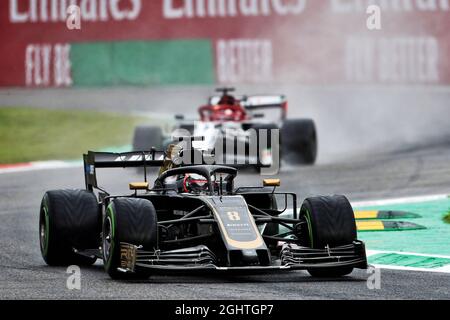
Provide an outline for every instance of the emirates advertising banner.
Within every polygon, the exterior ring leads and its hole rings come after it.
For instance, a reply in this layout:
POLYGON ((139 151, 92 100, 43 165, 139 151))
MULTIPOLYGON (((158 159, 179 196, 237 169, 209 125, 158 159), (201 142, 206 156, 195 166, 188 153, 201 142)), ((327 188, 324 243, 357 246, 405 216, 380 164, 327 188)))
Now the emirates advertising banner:
POLYGON ((332 84, 429 85, 448 85, 450 81, 450 66, 448 60, 450 53, 450 0, 0 0, 0 87, 47 87, 184 84, 295 83, 310 85, 332 84))

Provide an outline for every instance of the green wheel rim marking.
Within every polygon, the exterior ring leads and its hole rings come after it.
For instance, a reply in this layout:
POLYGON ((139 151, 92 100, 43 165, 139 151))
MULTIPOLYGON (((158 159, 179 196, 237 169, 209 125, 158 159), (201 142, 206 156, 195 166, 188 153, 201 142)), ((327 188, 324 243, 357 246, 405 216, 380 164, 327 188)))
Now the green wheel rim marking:
POLYGON ((45 229, 45 239, 44 243, 43 254, 46 256, 48 252, 49 234, 49 219, 47 206, 48 205, 44 204, 43 211, 44 211, 45 229))
MULTIPOLYGON (((112 207, 112 203, 108 206, 107 211, 107 218, 108 216, 112 219, 110 219, 111 223, 111 235, 110 254, 108 255, 108 259, 106 262, 106 268, 109 269, 111 264, 113 254, 114 250, 115 228, 115 218, 114 211, 112 207)), ((105 256, 105 253, 102 254, 105 256)))
POLYGON ((305 209, 306 215, 305 213, 306 222, 307 220, 308 230, 310 242, 311 247, 313 248, 313 240, 312 233, 311 222, 310 213, 308 209, 305 209))

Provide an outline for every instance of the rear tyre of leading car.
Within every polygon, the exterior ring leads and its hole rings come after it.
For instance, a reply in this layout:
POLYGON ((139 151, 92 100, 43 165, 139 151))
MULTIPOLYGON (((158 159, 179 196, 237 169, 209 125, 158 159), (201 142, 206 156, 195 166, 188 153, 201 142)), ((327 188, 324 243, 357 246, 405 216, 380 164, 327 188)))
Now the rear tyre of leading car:
MULTIPOLYGON (((315 249, 324 249, 326 246, 333 247, 351 244, 357 239, 357 231, 353 210, 346 196, 336 195, 334 196, 324 196, 307 198, 303 203, 301 209, 301 218, 305 223, 305 227, 302 231, 302 242, 308 246, 315 249)), ((313 277, 338 277, 348 275, 353 271, 353 267, 330 267, 326 268, 316 268, 307 270, 313 277)))
POLYGON ((95 262, 97 258, 84 256, 77 254, 74 250, 93 249, 98 248, 100 243, 100 221, 101 221, 98 202, 94 194, 86 190, 55 190, 46 192, 42 200, 40 209, 39 224, 40 250, 43 258, 48 265, 91 265, 95 262))
POLYGON ((158 231, 156 210, 153 205, 149 200, 136 198, 117 198, 110 203, 107 209, 103 224, 102 237, 102 248, 105 271, 114 279, 144 279, 149 277, 150 273, 146 270, 137 270, 133 273, 119 271, 120 265, 120 243, 122 242, 138 246, 142 246, 144 250, 151 251, 157 249, 158 245, 158 231))

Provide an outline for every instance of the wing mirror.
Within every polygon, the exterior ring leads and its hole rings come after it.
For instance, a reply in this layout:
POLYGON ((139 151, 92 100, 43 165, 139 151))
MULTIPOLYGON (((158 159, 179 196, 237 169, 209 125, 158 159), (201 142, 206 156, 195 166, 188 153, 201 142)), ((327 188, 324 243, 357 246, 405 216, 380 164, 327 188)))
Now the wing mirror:
POLYGON ((264 179, 263 182, 263 186, 266 187, 279 187, 281 184, 281 180, 279 179, 264 179))
POLYGON ((130 191, 131 190, 147 190, 149 186, 149 183, 147 182, 133 182, 129 184, 130 191))

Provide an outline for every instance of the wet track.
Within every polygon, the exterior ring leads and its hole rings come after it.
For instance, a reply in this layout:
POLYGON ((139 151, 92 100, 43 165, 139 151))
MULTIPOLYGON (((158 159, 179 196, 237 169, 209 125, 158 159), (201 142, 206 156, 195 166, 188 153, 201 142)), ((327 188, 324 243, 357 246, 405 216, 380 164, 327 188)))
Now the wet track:
MULTIPOLYGON (((450 274, 385 270, 381 271, 381 290, 369 290, 366 285, 367 274, 360 269, 344 279, 314 280, 305 272, 276 273, 259 275, 190 275, 154 276, 145 282, 113 282, 103 271, 101 262, 90 268, 82 269, 82 291, 69 291, 66 287, 67 274, 65 268, 47 267, 40 256, 38 238, 38 211, 40 200, 44 192, 49 189, 82 187, 84 182, 82 168, 71 168, 6 174, 0 175, 0 298, 72 298, 89 299, 93 298, 198 299, 356 299, 449 298, 450 274)), ((450 144, 448 122, 450 111, 444 102, 449 101, 449 93, 439 92, 433 97, 410 97, 407 105, 399 105, 397 99, 398 92, 392 93, 381 109, 367 115, 368 110, 378 102, 374 96, 360 109, 350 104, 337 110, 337 103, 344 105, 349 102, 347 95, 323 98, 307 91, 299 100, 307 100, 311 105, 305 108, 305 113, 317 120, 319 134, 321 138, 321 156, 318 166, 294 168, 284 165, 279 175, 282 180, 282 190, 296 191, 302 199, 310 195, 339 193, 347 195, 351 201, 408 196, 450 193, 450 144), (325 100, 336 105, 326 108, 313 108, 317 104, 324 104, 325 100), (441 99, 441 103, 430 105, 427 99, 434 101, 441 99)), ((135 171, 109 170, 98 178, 110 189, 118 191, 126 188, 127 182, 137 178, 135 171), (125 173, 131 177, 124 180, 125 173)), ((249 172, 239 173, 237 184, 260 184, 261 177, 249 172)), ((128 110, 142 110, 146 109, 131 105, 128 110)))

